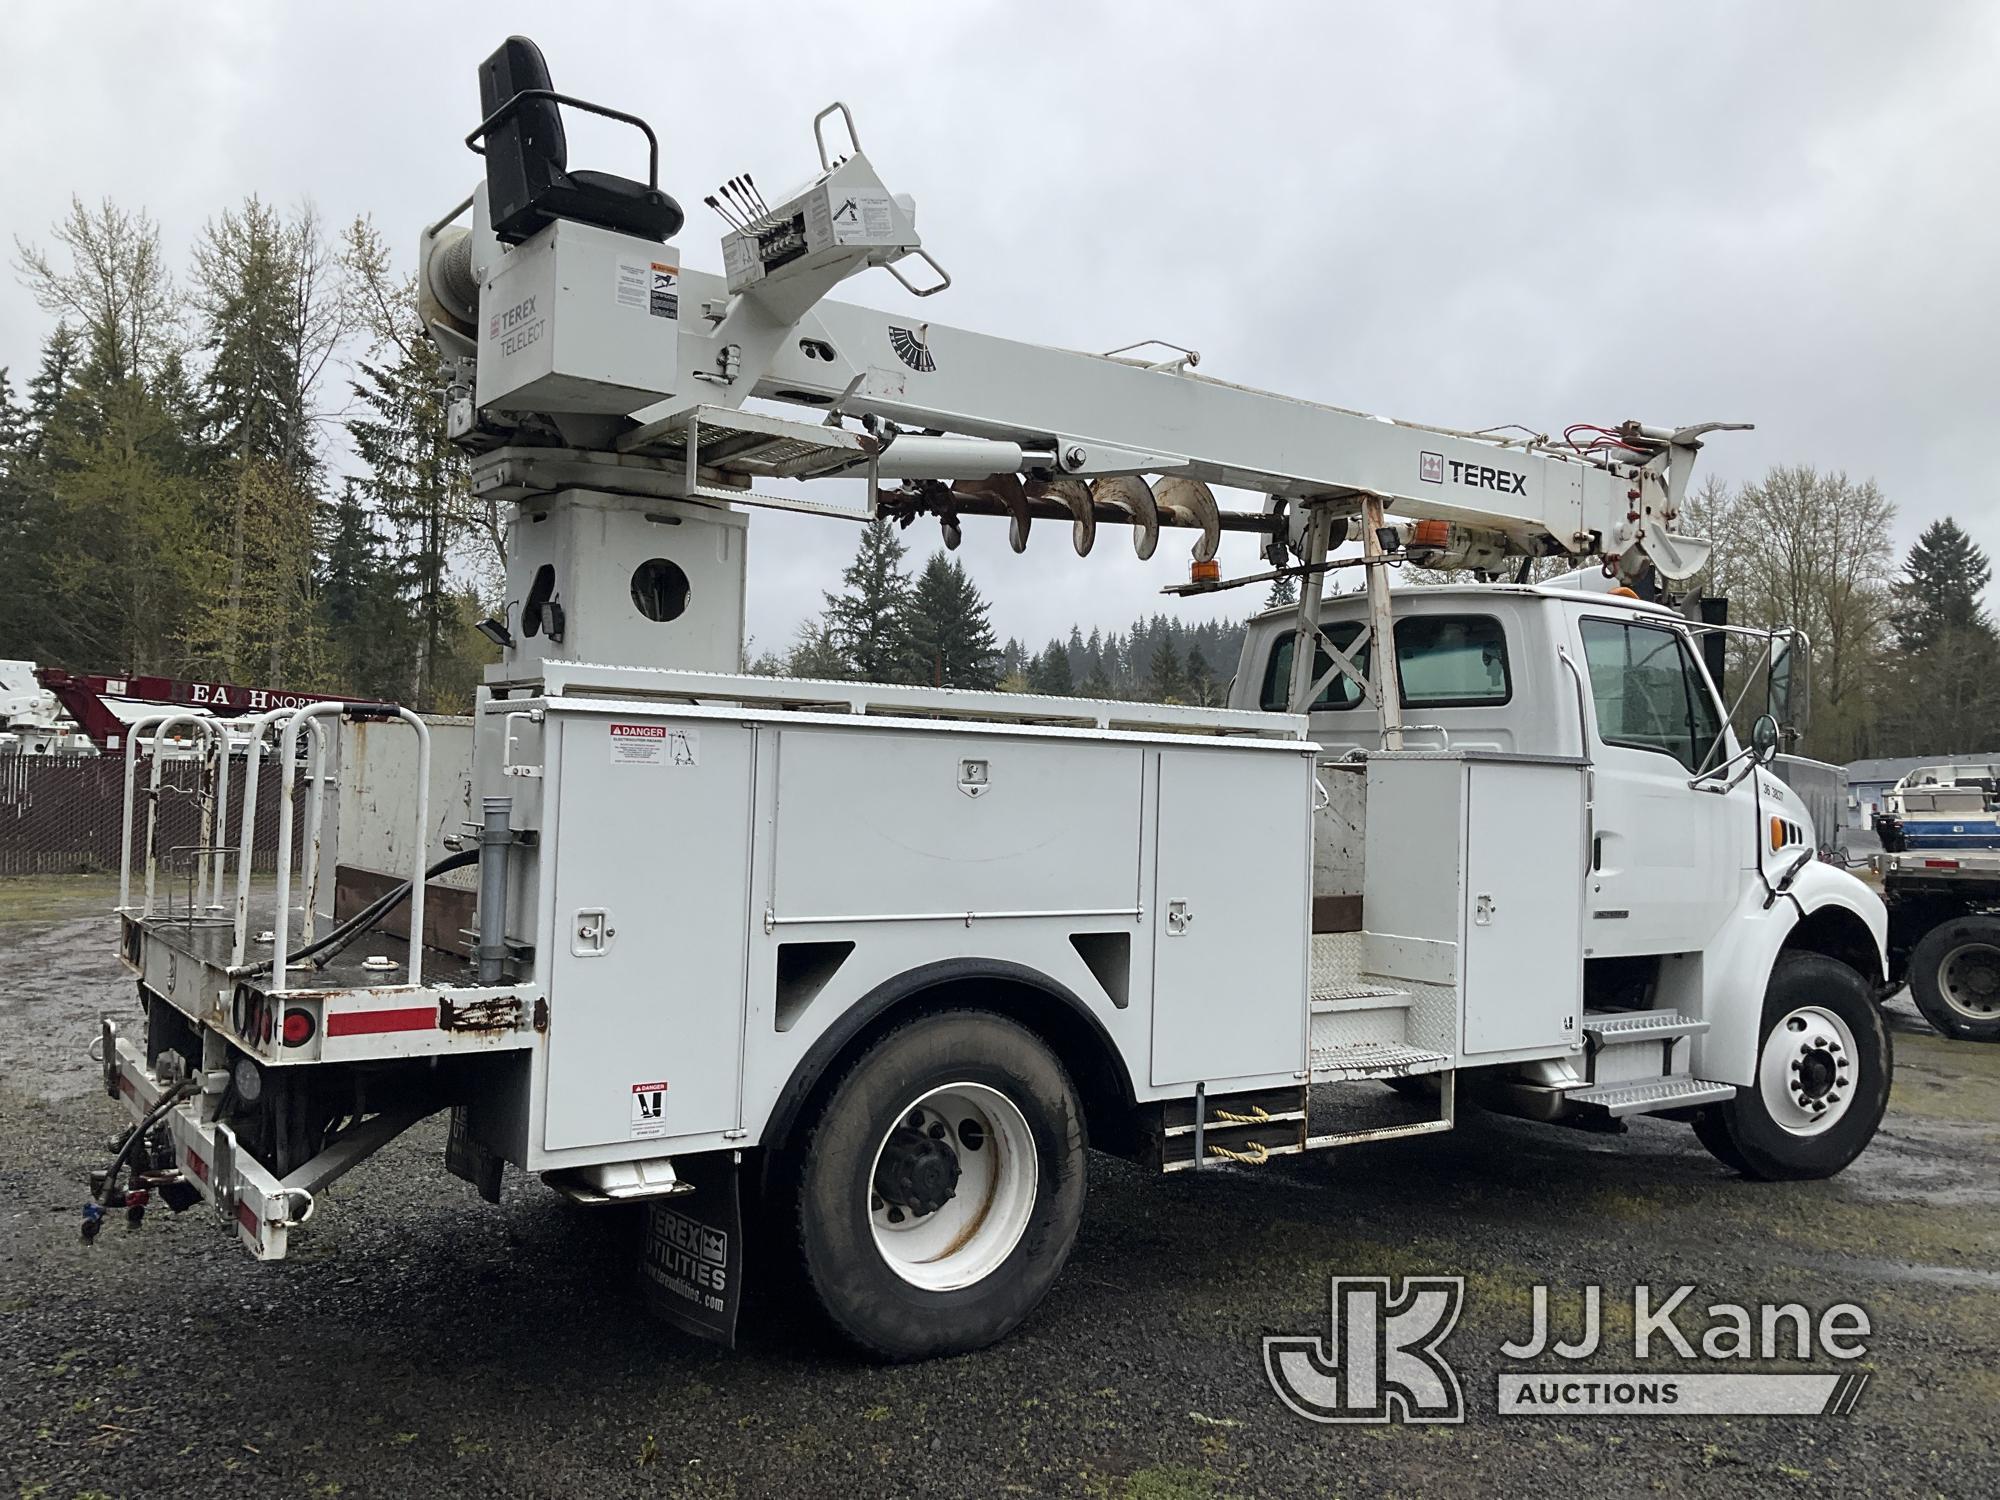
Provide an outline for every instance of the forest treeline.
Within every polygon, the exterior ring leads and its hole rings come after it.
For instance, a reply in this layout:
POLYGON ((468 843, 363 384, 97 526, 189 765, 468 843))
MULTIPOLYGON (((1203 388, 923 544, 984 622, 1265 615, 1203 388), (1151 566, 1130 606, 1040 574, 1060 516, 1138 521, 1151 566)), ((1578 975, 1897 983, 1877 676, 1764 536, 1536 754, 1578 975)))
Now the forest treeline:
POLYGON ((78 669, 159 673, 366 695, 437 708, 465 708, 489 650, 471 628, 501 555, 499 517, 471 499, 464 458, 445 441, 434 350, 418 322, 413 278, 396 270, 380 235, 365 218, 332 233, 308 204, 286 211, 251 197, 207 222, 185 266, 170 266, 157 226, 142 212, 76 202, 44 242, 17 240, 14 268, 53 323, 31 364, 0 366, 0 642, 5 654, 78 669))
MULTIPOLYGON (((414 277, 398 269, 369 219, 331 229, 309 204, 282 209, 252 196, 208 220, 184 265, 173 265, 146 213, 79 202, 42 237, 16 240, 13 268, 51 320, 39 350, 0 369, 0 654, 84 670, 148 671, 383 698, 435 709, 465 709, 491 649, 472 627, 498 601, 506 538, 497 509, 472 497, 465 457, 445 440, 437 356, 418 319, 414 277)), ((1711 475, 1689 499, 1686 529, 1716 542, 1698 586, 1728 597, 1737 624, 1798 624, 1812 639, 1812 720, 1803 750, 1827 759, 2000 749, 2000 637, 1983 602, 1992 571, 1987 553, 1948 516, 1929 523, 1903 556, 1891 547, 1897 509, 1873 481, 1797 464, 1732 487, 1711 475)), ((996 638, 987 603, 955 555, 940 551, 914 565, 893 526, 868 525, 838 585, 785 649, 752 652, 752 672, 1205 703, 1220 702, 1239 655, 1241 623, 1185 622, 1158 613, 1120 630, 1082 621, 1042 643, 996 638)), ((1732 650, 1733 678, 1752 672, 1754 652, 1732 650)))

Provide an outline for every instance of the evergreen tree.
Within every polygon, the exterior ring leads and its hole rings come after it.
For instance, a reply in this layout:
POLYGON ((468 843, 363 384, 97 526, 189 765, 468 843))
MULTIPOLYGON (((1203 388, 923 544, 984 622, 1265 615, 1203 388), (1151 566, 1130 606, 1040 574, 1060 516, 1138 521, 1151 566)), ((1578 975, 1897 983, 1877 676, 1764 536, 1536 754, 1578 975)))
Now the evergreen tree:
POLYGON ((916 583, 908 609, 911 661, 923 680, 935 686, 984 689, 996 687, 999 680, 999 654, 988 618, 988 606, 968 577, 962 563, 941 550, 931 555, 916 583))
POLYGON ((854 558, 842 576, 844 593, 826 595, 825 622, 845 661, 843 676, 865 681, 894 683, 920 680, 913 658, 909 614, 913 584, 901 565, 907 549, 889 520, 881 517, 864 527, 854 558))
POLYGON ((798 639, 785 659, 785 675, 793 678, 817 680, 849 680, 851 676, 850 661, 830 624, 824 619, 802 626, 798 639))
POLYGON ((348 229, 342 251, 351 294, 362 310, 355 315, 368 340, 369 354, 357 363, 352 389, 358 408, 346 427, 367 469, 361 490, 395 538, 400 587, 414 614, 416 630, 403 690, 394 697, 424 709, 439 701, 443 680, 465 675, 447 658, 471 648, 460 619, 465 611, 451 563, 455 552, 473 554, 476 574, 504 563, 497 515, 473 501, 466 455, 447 440, 439 356, 418 319, 414 279, 395 277, 378 233, 364 220, 348 229))
POLYGON ((1189 692, 1188 675, 1170 635, 1162 631, 1154 647, 1149 665, 1146 689, 1148 700, 1165 703, 1185 702, 1189 692))
POLYGON ((1061 641, 1052 640, 1044 651, 1034 658, 1028 674, 1032 690, 1037 693, 1056 696, 1072 696, 1075 690, 1066 649, 1061 641))
POLYGON ((1298 591, 1296 579, 1288 575, 1273 580, 1264 602, 1265 609, 1289 606, 1296 604, 1298 599, 1298 591))
POLYGON ((1991 635, 1991 626, 1981 598, 1993 574, 1987 554, 1948 516, 1930 524, 1908 552, 1898 590, 1900 606, 1892 622, 1900 648, 1907 653, 1922 653, 1934 647, 1948 634, 1991 635))
POLYGON ((1196 645, 1189 651, 1186 667, 1189 694, 1192 702, 1200 706, 1212 706, 1216 703, 1218 695, 1212 672, 1200 647, 1196 645))
POLYGON ((332 650, 326 679, 345 690, 381 700, 395 700, 408 691, 409 664, 414 658, 415 622, 399 587, 399 570, 360 495, 358 485, 350 480, 326 517, 318 584, 318 606, 332 650))

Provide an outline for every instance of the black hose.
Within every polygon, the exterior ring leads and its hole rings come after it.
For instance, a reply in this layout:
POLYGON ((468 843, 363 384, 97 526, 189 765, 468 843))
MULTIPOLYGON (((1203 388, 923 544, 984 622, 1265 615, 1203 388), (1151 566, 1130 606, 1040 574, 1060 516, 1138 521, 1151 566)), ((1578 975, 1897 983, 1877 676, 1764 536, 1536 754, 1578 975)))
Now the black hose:
POLYGON ((94 1200, 101 1205, 109 1206, 117 1177, 127 1160, 133 1148, 186 1094, 195 1090, 198 1085, 192 1080, 184 1080, 166 1092, 150 1112, 130 1130, 119 1149, 94 1200))
MULTIPOLYGON (((363 908, 327 934, 306 947, 288 955, 288 964, 312 958, 319 969, 344 947, 407 899, 414 887, 414 881, 404 881, 363 908)), ((435 877, 477 862, 480 851, 473 849, 452 854, 428 868, 423 877, 426 882, 435 877)), ((268 972, 272 962, 267 959, 243 971, 243 978, 268 972)))

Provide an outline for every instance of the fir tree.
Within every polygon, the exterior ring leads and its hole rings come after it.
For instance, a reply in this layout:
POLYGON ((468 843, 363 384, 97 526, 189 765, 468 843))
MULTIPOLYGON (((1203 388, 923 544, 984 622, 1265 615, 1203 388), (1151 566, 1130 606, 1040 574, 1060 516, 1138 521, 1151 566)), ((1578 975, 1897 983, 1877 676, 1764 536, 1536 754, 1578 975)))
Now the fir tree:
POLYGON ((931 556, 915 584, 907 613, 911 662, 924 682, 943 687, 990 689, 998 685, 1000 657, 988 618, 988 606, 968 577, 962 563, 941 550, 931 556))
POLYGON ((909 614, 913 584, 901 565, 907 549, 889 520, 881 517, 864 527, 854 558, 842 575, 844 593, 826 595, 825 624, 844 659, 844 676, 871 682, 905 682, 914 680, 909 614))
POLYGON ((1949 633, 1992 634, 1982 597, 1993 573, 1987 556, 1948 515, 1928 526, 1908 552, 1898 590, 1900 607, 1892 623, 1902 650, 1909 654, 1928 651, 1949 633))

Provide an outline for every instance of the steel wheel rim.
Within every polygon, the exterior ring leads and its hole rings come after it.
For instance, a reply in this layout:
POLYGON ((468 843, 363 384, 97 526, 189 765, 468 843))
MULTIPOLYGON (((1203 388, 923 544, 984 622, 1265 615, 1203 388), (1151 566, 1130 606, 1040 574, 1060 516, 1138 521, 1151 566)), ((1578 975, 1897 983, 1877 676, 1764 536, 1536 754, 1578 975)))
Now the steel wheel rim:
POLYGON ((1759 1068, 1759 1091, 1770 1117, 1788 1133, 1806 1138, 1831 1129, 1851 1109, 1861 1067, 1851 1027, 1835 1013, 1821 1006, 1801 1006, 1781 1018, 1768 1037, 1759 1068))
POLYGON ((1940 997, 1951 1011, 1972 1022, 1990 1022, 2000 1018, 2000 948, 1985 942, 1966 942, 1952 949, 1939 964, 1937 974, 1940 997))
POLYGON ((866 1187, 871 1231, 879 1254, 900 1279, 925 1291, 944 1292, 975 1285, 1004 1263, 1026 1232, 1035 1205, 1039 1165, 1032 1134, 1022 1110, 996 1088, 959 1081, 933 1089, 904 1106, 878 1143, 866 1187), (935 1188, 944 1151, 956 1161, 957 1173, 948 1200, 934 1207, 907 1191, 910 1157, 908 1129, 925 1138, 916 1175, 935 1188), (897 1198, 916 1198, 915 1207, 897 1198))

